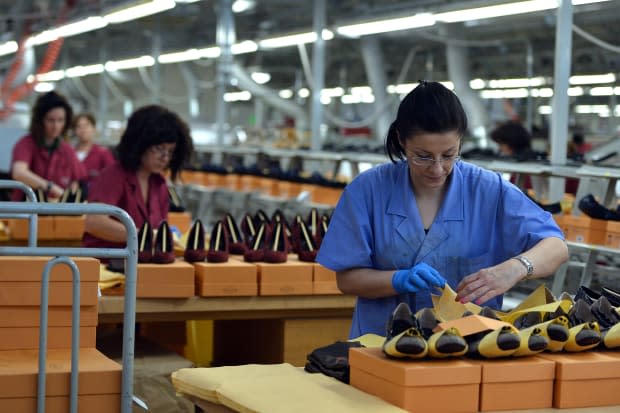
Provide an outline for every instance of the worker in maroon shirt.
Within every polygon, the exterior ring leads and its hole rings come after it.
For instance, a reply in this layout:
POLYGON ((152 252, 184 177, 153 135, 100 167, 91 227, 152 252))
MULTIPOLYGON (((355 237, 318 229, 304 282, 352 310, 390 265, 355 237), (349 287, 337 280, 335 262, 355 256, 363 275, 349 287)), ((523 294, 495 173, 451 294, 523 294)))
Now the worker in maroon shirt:
MULTIPOLYGON (((11 174, 13 179, 24 183, 36 190, 41 189, 46 193, 48 199, 59 198, 67 187, 73 186, 77 187, 79 181, 85 178, 86 174, 73 149, 64 139, 71 122, 72 109, 65 97, 53 91, 41 95, 37 100, 32 111, 29 134, 20 139, 13 148, 11 167, 11 174)), ((18 201, 24 199, 24 194, 18 190, 14 190, 11 200, 18 201)))
MULTIPOLYGON (((136 110, 130 117, 117 149, 118 162, 104 169, 91 183, 88 196, 88 202, 105 203, 123 208, 132 218, 138 229, 147 220, 152 228, 157 228, 162 221, 167 219, 169 204, 167 185, 164 173, 169 170, 173 182, 181 168, 194 150, 188 126, 178 115, 161 106, 151 105, 136 110)), ((87 215, 85 225, 86 234, 83 239, 83 245, 87 247, 106 247, 113 248, 124 247, 127 239, 126 229, 121 223, 112 217, 100 215, 87 215)))
POLYGON ((109 149, 94 142, 96 134, 96 118, 90 113, 85 112, 79 114, 74 117, 73 130, 77 140, 75 147, 76 155, 81 162, 85 169, 87 174, 86 182, 89 184, 99 173, 102 170, 115 162, 114 156, 109 149))

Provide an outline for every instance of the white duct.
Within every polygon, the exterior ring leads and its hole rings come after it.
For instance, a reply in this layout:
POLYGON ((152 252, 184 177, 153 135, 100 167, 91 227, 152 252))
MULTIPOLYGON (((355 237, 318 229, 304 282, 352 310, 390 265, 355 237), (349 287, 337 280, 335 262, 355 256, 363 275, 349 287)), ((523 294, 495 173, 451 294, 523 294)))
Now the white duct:
POLYGON ((291 116, 295 119, 296 129, 301 130, 306 130, 308 126, 308 116, 305 110, 291 101, 280 98, 278 94, 272 90, 262 85, 257 84, 245 70, 245 69, 234 62, 231 66, 231 71, 232 77, 236 78, 237 82, 237 87, 248 91, 254 96, 262 98, 268 104, 286 114, 291 116))

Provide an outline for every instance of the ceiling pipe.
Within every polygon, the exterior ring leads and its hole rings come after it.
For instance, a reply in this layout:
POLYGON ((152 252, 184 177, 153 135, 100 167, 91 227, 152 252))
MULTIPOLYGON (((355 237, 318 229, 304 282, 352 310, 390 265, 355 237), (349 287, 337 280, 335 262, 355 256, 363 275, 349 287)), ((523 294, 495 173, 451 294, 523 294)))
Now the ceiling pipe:
MULTIPOLYGON (((368 80, 374 96, 374 101, 373 106, 375 109, 384 107, 388 104, 387 87, 387 82, 384 65, 384 60, 381 54, 379 40, 376 36, 366 36, 361 39, 361 50, 368 80)), ((388 111, 383 110, 374 122, 374 132, 375 140, 382 141, 387 134, 391 122, 390 117, 392 116, 388 111)))

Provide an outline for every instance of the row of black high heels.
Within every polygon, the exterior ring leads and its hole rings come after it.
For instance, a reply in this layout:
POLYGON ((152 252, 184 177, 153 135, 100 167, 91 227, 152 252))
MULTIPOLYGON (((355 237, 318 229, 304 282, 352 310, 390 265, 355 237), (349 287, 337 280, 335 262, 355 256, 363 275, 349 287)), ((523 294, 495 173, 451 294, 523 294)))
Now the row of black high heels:
POLYGON ((205 252, 205 239, 204 228, 200 220, 196 220, 189 231, 184 257, 187 262, 198 262, 206 260, 210 262, 226 262, 231 254, 243 255, 245 262, 258 262, 279 263, 286 262, 289 253, 296 253, 300 261, 314 262, 323 237, 326 232, 329 218, 325 215, 320 217, 317 210, 313 209, 306 220, 297 215, 292 225, 289 225, 281 211, 276 211, 269 219, 262 209, 253 215, 246 213, 238 226, 232 214, 226 214, 222 220, 217 221, 212 230, 208 248, 205 252))

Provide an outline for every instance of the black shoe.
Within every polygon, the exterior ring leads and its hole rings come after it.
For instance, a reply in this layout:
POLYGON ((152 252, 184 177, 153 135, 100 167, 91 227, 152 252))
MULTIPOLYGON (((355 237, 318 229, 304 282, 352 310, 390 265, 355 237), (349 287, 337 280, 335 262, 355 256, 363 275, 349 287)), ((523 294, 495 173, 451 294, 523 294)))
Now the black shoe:
POLYGON ((620 221, 620 214, 615 211, 606 208, 597 201, 592 194, 588 194, 581 199, 578 204, 578 208, 585 214, 590 217, 595 219, 616 221, 620 221))
POLYGON ((609 301, 610 304, 614 307, 620 307, 620 293, 607 287, 603 287, 601 291, 601 294, 606 297, 609 301))
POLYGON ((407 357, 414 358, 423 358, 428 352, 428 345, 419 330, 416 320, 409 307, 406 303, 399 303, 391 315, 388 321, 386 334, 386 338, 382 347, 383 351, 387 356, 397 358, 403 358, 407 357))
POLYGON ((192 226, 189 232, 184 253, 184 261, 191 263, 204 261, 206 256, 205 243, 205 233, 203 225, 200 219, 197 219, 192 226))
POLYGON ((573 300, 575 303, 579 300, 583 300, 587 305, 591 305, 600 298, 601 294, 593 290, 588 287, 582 285, 579 288, 573 300))

